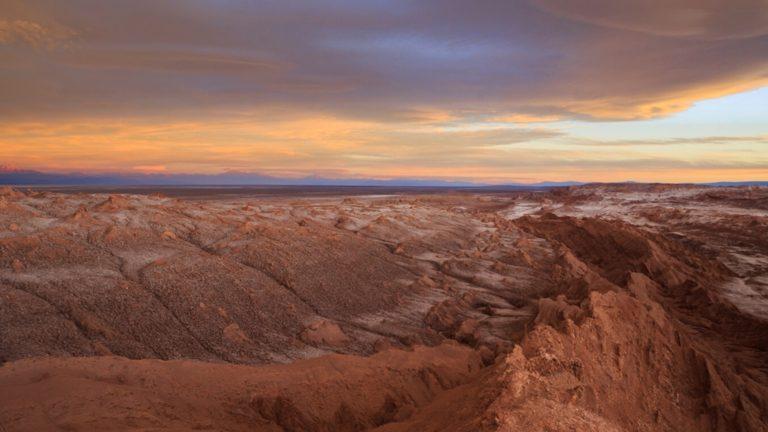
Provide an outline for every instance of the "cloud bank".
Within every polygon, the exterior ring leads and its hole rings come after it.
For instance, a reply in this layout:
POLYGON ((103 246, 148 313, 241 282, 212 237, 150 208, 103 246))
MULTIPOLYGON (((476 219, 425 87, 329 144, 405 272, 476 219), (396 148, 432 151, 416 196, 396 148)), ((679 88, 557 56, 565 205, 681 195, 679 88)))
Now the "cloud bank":
MULTIPOLYGON (((697 101, 761 87, 768 83, 768 18, 764 0, 673 0, 668 2, 588 0, 366 1, 339 0, 254 2, 243 0, 210 1, 192 0, 109 2, 90 0, 0 0, 0 95, 0 162, 46 169, 164 169, 186 172, 220 172, 227 169, 332 171, 391 177, 416 170, 423 175, 483 178, 535 175, 542 167, 567 179, 599 164, 595 171, 657 166, 700 167, 713 165, 707 158, 719 156, 712 149, 694 154, 651 154, 635 147, 650 147, 632 137, 617 141, 571 137, 558 122, 655 119, 685 110, 697 101)), ((744 175, 760 174, 766 160, 741 153, 719 162, 744 168, 744 175)), ((746 146, 743 141, 709 141, 710 145, 746 146)))
POLYGON ((765 83, 768 60, 768 13, 763 0, 650 2, 637 0, 617 3, 605 0, 461 1, 365 1, 329 0, 314 2, 187 1, 135 1, 131 2, 4 0, 7 19, 0 27, 3 67, 1 112, 4 116, 61 115, 97 115, 105 112, 139 115, 148 111, 199 114, 212 110, 246 110, 273 107, 387 121, 414 118, 413 114, 425 110, 463 118, 506 115, 551 116, 570 118, 623 119, 654 117, 685 109, 692 101, 756 87, 765 83), (43 52, 29 48, 75 34, 79 37, 64 49, 43 52))

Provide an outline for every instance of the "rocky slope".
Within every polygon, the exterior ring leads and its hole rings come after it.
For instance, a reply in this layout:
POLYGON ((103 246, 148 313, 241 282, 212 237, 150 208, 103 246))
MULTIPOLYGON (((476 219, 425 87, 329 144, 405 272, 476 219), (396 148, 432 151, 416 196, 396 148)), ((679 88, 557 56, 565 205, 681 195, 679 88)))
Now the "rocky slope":
POLYGON ((768 190, 757 188, 702 188, 659 185, 617 185, 558 189, 547 193, 459 194, 378 197, 246 198, 184 200, 142 195, 65 194, 3 189, 0 199, 0 361, 0 424, 6 430, 382 430, 491 430, 768 431, 768 288, 768 190))

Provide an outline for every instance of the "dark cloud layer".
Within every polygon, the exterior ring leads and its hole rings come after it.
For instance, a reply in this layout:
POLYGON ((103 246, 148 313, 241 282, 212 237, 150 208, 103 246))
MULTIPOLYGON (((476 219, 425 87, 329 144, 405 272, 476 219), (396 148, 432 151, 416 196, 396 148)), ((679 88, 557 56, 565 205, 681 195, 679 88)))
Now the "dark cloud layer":
POLYGON ((756 87, 768 81, 768 8, 763 0, 710 1, 676 0, 668 2, 588 0, 474 1, 276 1, 200 0, 108 2, 98 1, 0 0, 0 116, 7 118, 43 119, 53 117, 131 116, 159 115, 177 118, 200 118, 274 109, 282 112, 315 113, 380 121, 495 118, 513 116, 608 119, 653 117, 685 109, 692 101, 756 87))
POLYGON ((655 35, 695 39, 732 39, 765 36, 768 32, 768 3, 764 0, 666 0, 662 2, 643 0, 579 0, 535 0, 535 4, 545 10, 564 17, 611 28, 635 31, 655 35))

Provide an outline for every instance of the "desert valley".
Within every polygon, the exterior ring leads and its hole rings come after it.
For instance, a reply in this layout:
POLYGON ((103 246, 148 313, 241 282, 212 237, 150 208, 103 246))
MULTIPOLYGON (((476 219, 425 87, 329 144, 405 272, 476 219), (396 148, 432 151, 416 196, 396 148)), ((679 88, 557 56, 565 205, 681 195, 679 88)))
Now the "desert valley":
POLYGON ((0 207, 0 431, 170 430, 265 431, 764 431, 768 428, 768 189, 764 187, 713 187, 653 184, 598 184, 533 191, 449 190, 425 193, 305 194, 170 194, 2 188, 0 207))

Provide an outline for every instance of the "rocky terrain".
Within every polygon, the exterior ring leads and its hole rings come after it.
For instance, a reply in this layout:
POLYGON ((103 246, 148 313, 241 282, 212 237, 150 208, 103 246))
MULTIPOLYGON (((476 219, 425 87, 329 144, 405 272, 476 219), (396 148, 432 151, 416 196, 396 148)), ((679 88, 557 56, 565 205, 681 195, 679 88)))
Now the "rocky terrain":
POLYGON ((176 430, 264 431, 768 431, 768 188, 725 188, 633 184, 580 186, 539 192, 448 191, 444 193, 383 195, 169 197, 157 194, 72 193, 3 188, 0 198, 0 431, 176 430))

